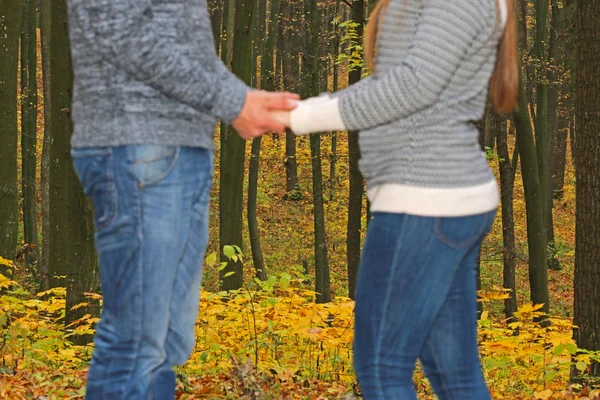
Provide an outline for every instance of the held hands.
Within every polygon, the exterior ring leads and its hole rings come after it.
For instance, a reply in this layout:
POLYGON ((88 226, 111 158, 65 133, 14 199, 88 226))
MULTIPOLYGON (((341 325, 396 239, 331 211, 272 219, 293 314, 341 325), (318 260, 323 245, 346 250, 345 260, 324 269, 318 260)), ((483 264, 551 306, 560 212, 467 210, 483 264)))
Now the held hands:
POLYGON ((289 122, 289 111, 293 110, 296 106, 296 102, 299 98, 298 95, 286 92, 279 93, 262 91, 250 91, 247 95, 244 105, 240 114, 233 122, 232 125, 243 139, 252 139, 270 131, 278 132, 282 132, 290 125, 285 123, 286 119, 282 118, 282 114, 287 114, 289 122))
POLYGON ((286 128, 291 128, 291 112, 289 111, 270 111, 270 113, 272 117, 286 128))
POLYGON ((301 135, 325 131, 340 130, 344 130, 345 126, 343 122, 339 110, 338 101, 326 93, 316 97, 312 97, 305 100, 299 101, 294 100, 296 107, 291 111, 285 111, 277 110, 271 111, 271 116, 281 124, 291 129, 294 134, 301 135))

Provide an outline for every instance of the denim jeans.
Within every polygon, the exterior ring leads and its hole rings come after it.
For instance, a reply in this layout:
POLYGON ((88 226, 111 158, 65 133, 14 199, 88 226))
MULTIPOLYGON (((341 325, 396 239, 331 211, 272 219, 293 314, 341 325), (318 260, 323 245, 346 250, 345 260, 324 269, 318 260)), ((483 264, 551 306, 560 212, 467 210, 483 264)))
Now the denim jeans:
POLYGON ((103 306, 95 337, 95 347, 89 372, 86 398, 93 400, 173 399, 175 395, 176 376, 172 366, 183 364, 189 357, 195 344, 195 324, 198 311, 203 259, 208 240, 209 203, 213 170, 213 155, 209 150, 200 148, 136 145, 117 147, 74 148, 72 152, 74 167, 85 191, 93 200, 96 231, 96 246, 99 257, 103 306))
POLYGON ((375 213, 369 226, 357 282, 354 354, 355 369, 365 400, 416 400, 412 376, 418 358, 424 370, 440 400, 489 400, 490 395, 483 378, 478 351, 476 313, 476 262, 482 240, 492 227, 495 211, 487 214, 454 218, 421 217, 403 214, 375 213))

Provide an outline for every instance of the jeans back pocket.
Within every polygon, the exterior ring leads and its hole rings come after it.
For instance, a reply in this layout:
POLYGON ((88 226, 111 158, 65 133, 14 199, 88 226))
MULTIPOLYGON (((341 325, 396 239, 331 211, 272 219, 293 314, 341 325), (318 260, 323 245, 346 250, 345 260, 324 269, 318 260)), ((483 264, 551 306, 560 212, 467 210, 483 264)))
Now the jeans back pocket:
POLYGON ((435 218, 433 227, 435 236, 441 241, 456 249, 470 246, 483 239, 490 230, 494 220, 495 215, 495 211, 488 213, 462 217, 443 217, 435 218))

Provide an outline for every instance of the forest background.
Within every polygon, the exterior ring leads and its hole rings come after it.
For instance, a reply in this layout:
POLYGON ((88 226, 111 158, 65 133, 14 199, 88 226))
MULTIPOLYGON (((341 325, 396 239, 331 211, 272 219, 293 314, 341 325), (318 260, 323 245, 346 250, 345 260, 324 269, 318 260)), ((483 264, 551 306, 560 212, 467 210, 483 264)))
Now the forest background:
MULTIPOLYGON (((522 64, 522 84, 518 109, 512 115, 498 115, 489 109, 481 123, 480 141, 498 180, 503 200, 496 222, 481 251, 478 269, 480 343, 485 377, 496 399, 599 399, 600 351, 600 108, 600 2, 592 0, 518 0, 517 8, 522 64)), ((292 133, 267 135, 246 144, 231 128, 221 125, 216 129, 217 159, 211 210, 210 237, 194 354, 186 365, 178 369, 178 398, 224 399, 331 399, 361 395, 352 368, 353 296, 362 243, 370 217, 358 165, 359 153, 357 132, 331 132, 297 139, 292 133)), ((72 77, 65 0, 0 0, 0 111, 0 399, 83 399, 86 372, 92 349, 91 340, 102 302, 93 239, 92 205, 82 192, 69 159, 70 109, 72 77)), ((374 6, 374 0, 209 0, 216 49, 228 67, 251 86, 272 90, 289 89, 305 97, 346 87, 369 73, 362 60, 364 26, 374 6)), ((420 398, 433 398, 424 374, 417 368, 414 379, 420 398)))

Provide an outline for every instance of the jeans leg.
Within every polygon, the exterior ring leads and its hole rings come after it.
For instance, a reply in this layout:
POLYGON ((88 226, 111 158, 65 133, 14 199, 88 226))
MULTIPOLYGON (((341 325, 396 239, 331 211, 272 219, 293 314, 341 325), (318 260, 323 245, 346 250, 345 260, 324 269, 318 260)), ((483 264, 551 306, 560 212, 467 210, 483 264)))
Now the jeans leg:
POLYGON ((185 363, 193 350, 195 342, 195 329, 197 317, 203 269, 203 260, 208 243, 209 207, 213 170, 212 154, 208 150, 200 149, 194 149, 198 154, 198 159, 195 163, 198 169, 195 175, 198 181, 199 195, 193 202, 187 243, 178 264, 170 307, 170 320, 165 345, 167 360, 157 373, 154 383, 153 399, 159 400, 173 397, 175 377, 173 366, 185 363))
MULTIPOLYGON (((465 273, 463 258, 468 258, 473 266, 469 250, 479 245, 493 218, 492 214, 453 219, 421 217, 399 214, 375 213, 367 234, 357 285, 354 353, 355 369, 365 400, 395 400, 416 399, 412 378, 414 367, 447 300, 457 276, 465 273)), ((475 299, 463 299, 462 293, 458 295, 464 302, 469 301, 470 307, 476 307, 475 299)), ((473 327, 465 327, 460 333, 469 331, 473 327)))
POLYGON ((125 393, 134 373, 134 366, 139 347, 142 325, 142 265, 141 261, 142 245, 139 234, 138 204, 139 199, 135 177, 127 167, 128 161, 125 153, 117 148, 95 148, 90 149, 73 149, 74 166, 85 190, 94 203, 96 232, 95 236, 99 262, 100 280, 103 298, 103 306, 100 320, 97 325, 94 340, 95 346, 88 374, 86 393, 86 398, 90 400, 127 399, 125 393))
POLYGON ((437 395, 440 400, 487 400, 491 399, 488 389, 483 378, 478 351, 477 339, 476 272, 475 268, 481 242, 477 242, 461 261, 446 300, 443 305, 427 338, 420 357, 424 369, 437 395))
POLYGON ((415 364, 426 337, 447 295, 458 263, 457 254, 442 247, 432 233, 432 219, 398 214, 376 213, 370 224, 359 272, 357 289, 354 352, 354 365, 365 400, 404 400, 417 399, 412 378, 415 364))
MULTIPOLYGON (((184 257, 197 200, 203 187, 199 184, 197 170, 202 152, 186 148, 143 145, 114 148, 115 166, 115 180, 119 212, 114 222, 109 227, 97 232, 97 238, 104 303, 102 317, 97 328, 95 349, 89 375, 87 395, 89 399, 105 400, 169 399, 174 397, 175 377, 166 344, 170 327, 173 293, 180 263, 184 257)), ((176 313, 190 312, 187 308, 176 313)), ((199 286, 199 281, 189 283, 199 286)))

